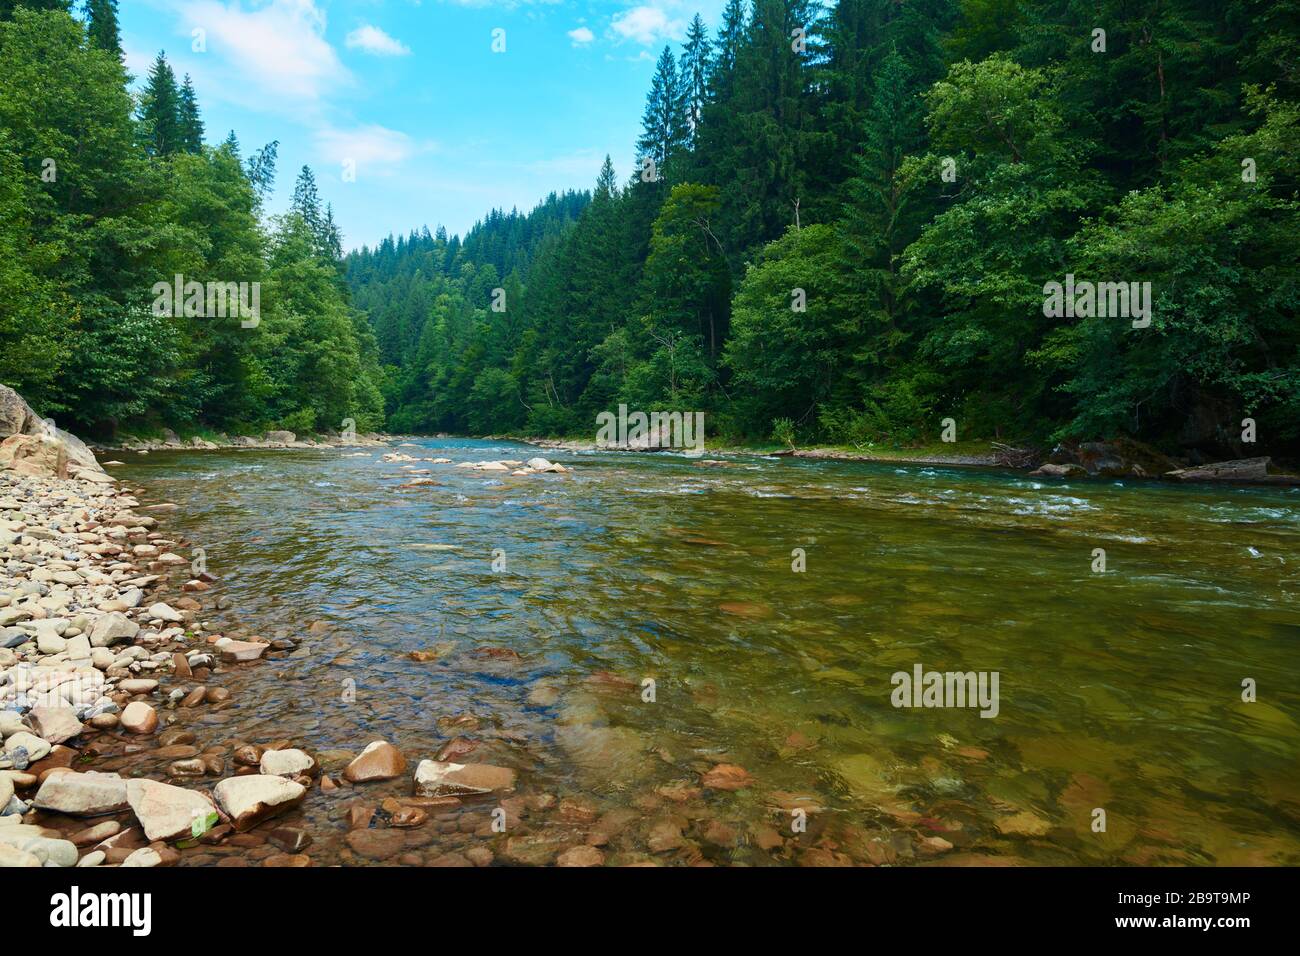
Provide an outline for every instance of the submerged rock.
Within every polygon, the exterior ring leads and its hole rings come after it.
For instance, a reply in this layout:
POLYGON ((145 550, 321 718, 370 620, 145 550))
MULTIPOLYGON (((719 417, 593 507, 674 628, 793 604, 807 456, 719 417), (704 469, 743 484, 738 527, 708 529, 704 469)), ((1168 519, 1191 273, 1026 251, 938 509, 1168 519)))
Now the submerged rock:
POLYGON ((469 764, 445 763, 427 759, 420 762, 415 773, 415 789, 418 796, 434 796, 474 794, 511 790, 515 787, 516 773, 511 769, 484 764, 469 764))

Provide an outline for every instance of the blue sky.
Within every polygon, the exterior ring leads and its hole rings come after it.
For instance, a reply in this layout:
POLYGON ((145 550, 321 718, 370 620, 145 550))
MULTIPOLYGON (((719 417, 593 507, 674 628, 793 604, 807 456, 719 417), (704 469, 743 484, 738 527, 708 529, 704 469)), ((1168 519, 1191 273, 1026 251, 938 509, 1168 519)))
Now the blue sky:
POLYGON ((140 80, 161 48, 179 75, 192 75, 210 142, 220 142, 233 128, 246 154, 271 140, 280 140, 277 187, 270 211, 283 209, 301 165, 313 166, 323 198, 332 202, 348 249, 427 224, 463 233, 492 207, 529 209, 550 191, 592 186, 605 153, 612 155, 620 180, 632 173, 640 117, 656 56, 667 41, 678 51, 689 19, 698 10, 713 32, 724 0, 152 0, 119 0, 119 16, 128 69, 140 80), (504 29, 505 52, 493 53, 493 30, 504 29), (195 51, 194 30, 201 30, 206 50, 195 51), (355 181, 347 181, 344 163, 355 163, 355 181))

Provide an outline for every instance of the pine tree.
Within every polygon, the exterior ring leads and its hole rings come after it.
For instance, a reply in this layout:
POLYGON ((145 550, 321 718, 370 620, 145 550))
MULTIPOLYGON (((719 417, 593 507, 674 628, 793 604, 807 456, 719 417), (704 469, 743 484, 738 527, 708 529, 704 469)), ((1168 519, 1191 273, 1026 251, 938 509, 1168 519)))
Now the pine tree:
POLYGON ((616 174, 610 157, 607 153, 601 168, 593 195, 593 200, 611 200, 617 196, 617 185, 616 174))
POLYGON ((297 178, 291 200, 291 211, 299 215, 314 235, 320 235, 322 221, 322 215, 320 199, 314 175, 309 166, 303 165, 297 178))
POLYGON ((140 115, 144 125, 146 148, 149 154, 156 157, 167 157, 180 150, 182 146, 179 109, 179 93, 173 72, 165 57, 165 53, 160 52, 151 68, 141 100, 140 115))
POLYGON ((920 226, 916 197, 909 194, 909 182, 904 172, 904 159, 924 142, 922 102, 913 94, 911 74, 900 53, 891 50, 875 75, 874 91, 863 125, 863 143, 857 162, 856 176, 847 183, 841 230, 845 255, 840 268, 850 307, 848 311, 862 327, 856 330, 857 352, 855 358, 861 378, 868 382, 878 378, 906 335, 900 318, 903 311, 899 259, 904 248, 915 238, 920 226))
POLYGON ((200 117, 197 100, 190 76, 186 73, 180 90, 178 108, 178 127, 180 150, 196 154, 201 152, 203 144, 204 125, 200 117))
POLYGON ((279 141, 275 139, 252 154, 246 164, 246 174, 256 193, 258 205, 262 204, 274 185, 279 141))
POLYGON ((728 100, 734 88, 734 73, 738 54, 743 42, 748 23, 746 5, 746 0, 728 0, 722 13, 718 36, 714 51, 715 56, 710 75, 710 84, 714 100, 728 100))
POLYGON ((681 64, 681 72, 684 88, 689 136, 692 149, 698 147, 700 123, 707 93, 712 47, 706 28, 700 15, 696 13, 688 28, 681 64))
POLYGON ((815 7, 811 0, 758 0, 735 59, 734 88, 729 98, 715 103, 710 115, 725 114, 720 138, 707 137, 718 149, 710 164, 711 181, 722 188, 721 235, 733 264, 738 268, 746 252, 783 234, 787 227, 801 221, 800 207, 806 210, 814 196, 811 172, 824 155, 825 139, 817 130, 817 103, 814 97, 815 72, 811 66, 817 47, 815 7), (804 31, 805 52, 796 51, 792 37, 796 28, 804 31))
POLYGON ((117 14, 117 0, 85 0, 85 10, 88 36, 95 46, 112 53, 120 59, 123 55, 120 38, 117 14))
POLYGON ((652 160, 660 179, 664 176, 665 169, 681 152, 688 138, 684 90, 671 49, 666 46, 659 57, 643 116, 643 133, 637 144, 641 161, 652 160))

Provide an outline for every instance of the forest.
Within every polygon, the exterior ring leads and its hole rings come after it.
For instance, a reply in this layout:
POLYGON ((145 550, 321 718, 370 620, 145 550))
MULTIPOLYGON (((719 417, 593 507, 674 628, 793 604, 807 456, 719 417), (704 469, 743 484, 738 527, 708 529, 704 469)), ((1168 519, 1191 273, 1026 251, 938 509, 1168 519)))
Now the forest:
POLYGON ((1239 456, 1247 419, 1257 448, 1285 455, 1300 445, 1300 327, 1296 323, 1298 203, 1295 155, 1300 84, 1300 6, 1292 0, 1055 0, 847 0, 824 6, 802 0, 729 0, 714 32, 696 15, 680 47, 662 50, 645 100, 634 168, 617 170, 608 157, 588 192, 552 193, 529 212, 493 210, 463 237, 424 226, 349 253, 308 169, 301 170, 290 209, 272 216, 261 207, 276 169, 274 142, 247 153, 232 135, 211 146, 191 87, 159 55, 138 97, 130 95, 109 0, 91 0, 79 19, 49 0, 0 6, 0 375, 43 410, 99 433, 153 423, 184 429, 337 429, 343 419, 394 432, 593 436, 598 413, 617 407, 704 412, 713 438, 839 444, 932 442, 950 417, 961 437, 1035 442, 1129 436, 1172 451, 1239 456), (237 323, 150 314, 150 285, 173 275, 261 281, 263 319, 252 335, 237 323), (1069 281, 1138 284, 1150 291, 1150 320, 1141 324, 1099 308, 1050 309, 1046 290, 1069 281), (59 178, 41 177, 52 158, 59 178))
POLYGON ((178 80, 162 52, 134 97, 123 61, 114 0, 87 0, 82 17, 72 17, 67 0, 0 0, 0 380, 16 389, 42 416, 95 437, 158 431, 250 433, 272 425, 304 432, 339 431, 349 417, 360 430, 383 426, 382 371, 370 326, 351 302, 342 265, 341 235, 306 166, 299 172, 289 210, 269 216, 263 205, 276 175, 276 142, 246 152, 233 132, 213 146, 189 77, 178 80), (236 314, 220 318, 153 309, 156 283, 171 283, 178 274, 188 281, 259 283, 261 306, 256 328, 245 328, 236 314))

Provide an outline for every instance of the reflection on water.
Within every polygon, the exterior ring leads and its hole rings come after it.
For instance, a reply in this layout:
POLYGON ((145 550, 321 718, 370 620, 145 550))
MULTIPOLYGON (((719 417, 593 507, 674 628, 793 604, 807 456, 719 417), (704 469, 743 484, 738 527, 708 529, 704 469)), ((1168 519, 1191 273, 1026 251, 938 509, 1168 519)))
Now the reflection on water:
MULTIPOLYGON (((240 670, 235 709, 185 718, 251 741, 288 737, 314 751, 355 750, 382 736, 414 758, 431 756, 458 733, 479 743, 469 758, 517 768, 522 790, 584 801, 601 813, 632 807, 624 845, 639 849, 657 820, 676 819, 690 849, 668 853, 665 862, 800 863, 798 839, 830 849, 839 861, 1012 860, 1040 863, 1300 864, 1297 661, 1300 630, 1300 492, 1109 482, 1045 483, 1019 475, 890 465, 740 458, 718 467, 669 456, 553 454, 571 473, 512 477, 420 462, 407 466, 334 451, 207 451, 134 456, 119 474, 182 506, 166 523, 201 547, 235 609, 212 620, 227 631, 305 637, 291 657, 240 670), (892 673, 924 669, 999 672, 1000 713, 984 720, 975 709, 895 709, 890 702, 892 673), (739 790, 701 789, 701 775, 720 763, 743 766, 753 783, 739 790), (792 808, 811 809, 807 834, 792 836, 792 808), (427 469, 437 484, 400 488, 413 469, 427 469), (1241 702, 1245 678, 1258 685, 1258 702, 1241 702), (1094 573, 1095 549, 1104 549, 1106 573, 1094 573), (1098 807, 1106 812, 1106 832, 1093 832, 1098 807), (771 850, 770 828, 787 839, 771 850)), ((531 457, 535 449, 503 442, 427 439, 400 451, 455 461, 531 457)), ((338 810, 319 798, 304 813, 343 832, 338 810)))

